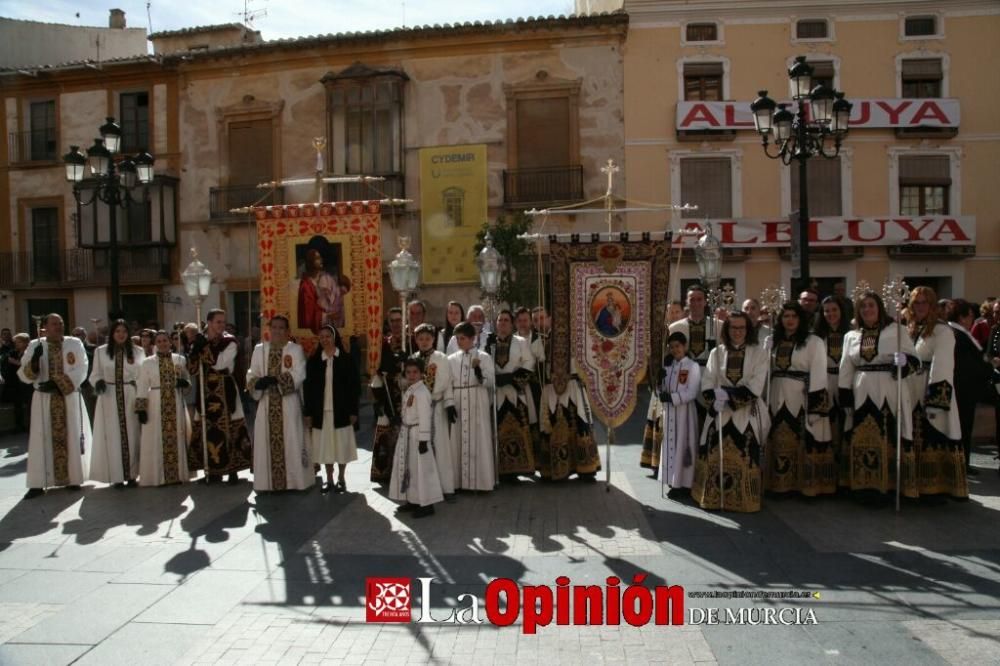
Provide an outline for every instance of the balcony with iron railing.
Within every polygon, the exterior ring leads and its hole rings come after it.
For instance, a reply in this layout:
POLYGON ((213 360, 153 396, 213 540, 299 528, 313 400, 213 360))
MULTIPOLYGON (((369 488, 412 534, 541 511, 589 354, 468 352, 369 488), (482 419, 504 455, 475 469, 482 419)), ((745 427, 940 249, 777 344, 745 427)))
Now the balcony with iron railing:
POLYGON ((342 183, 327 183, 326 196, 328 201, 365 201, 389 199, 405 199, 405 176, 400 173, 390 173, 388 174, 368 174, 383 177, 383 181, 372 182, 342 183))
POLYGON ((245 215, 229 212, 234 209, 257 205, 264 206, 284 204, 284 187, 277 187, 270 191, 258 188, 254 185, 234 185, 232 186, 214 187, 210 188, 210 219, 238 218, 245 219, 245 215))
MULTIPOLYGON (((49 253, 11 252, 0 253, 0 283, 13 289, 88 287, 100 287, 110 284, 109 249, 75 249, 49 253)), ((137 247, 119 247, 119 278, 122 285, 169 284, 172 280, 172 247, 159 245, 137 247)))
POLYGON ((560 167, 547 167, 504 170, 504 203, 509 208, 524 208, 574 202, 583 200, 583 168, 579 164, 560 167))
POLYGON ((8 140, 8 155, 10 164, 21 164, 33 162, 53 162, 59 159, 58 154, 58 134, 55 128, 43 128, 9 133, 8 140))

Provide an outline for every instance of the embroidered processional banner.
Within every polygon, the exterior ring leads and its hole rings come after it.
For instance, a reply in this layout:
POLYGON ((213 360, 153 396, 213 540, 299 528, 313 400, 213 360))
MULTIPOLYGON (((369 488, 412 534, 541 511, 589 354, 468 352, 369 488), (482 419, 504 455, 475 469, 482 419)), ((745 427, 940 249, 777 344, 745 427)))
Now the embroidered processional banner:
POLYGON ((593 409, 605 426, 616 427, 628 419, 635 407, 638 396, 638 384, 648 376, 654 377, 661 360, 657 357, 665 330, 663 324, 668 295, 670 238, 659 233, 661 240, 654 240, 650 234, 624 234, 611 235, 612 242, 582 241, 577 237, 550 236, 550 254, 552 261, 552 339, 569 343, 552 345, 552 368, 554 389, 562 394, 572 372, 576 372, 586 385, 593 409))
POLYGON ((370 374, 377 373, 381 349, 382 296, 381 221, 379 201, 365 201, 259 207, 254 210, 258 226, 261 314, 265 321, 278 313, 289 317, 292 334, 309 354, 315 346, 317 333, 322 326, 332 323, 346 339, 354 335, 367 339, 367 367, 370 374))

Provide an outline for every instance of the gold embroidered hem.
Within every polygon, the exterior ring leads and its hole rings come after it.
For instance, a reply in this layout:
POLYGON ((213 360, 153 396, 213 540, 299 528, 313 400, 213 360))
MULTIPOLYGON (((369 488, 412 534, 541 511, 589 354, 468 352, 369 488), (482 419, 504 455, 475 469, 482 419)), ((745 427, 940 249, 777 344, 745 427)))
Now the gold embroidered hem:
MULTIPOLYGON (((896 470, 895 419, 887 404, 878 410, 869 400, 855 413, 855 425, 849 436, 850 486, 852 490, 875 490, 886 493, 896 488, 896 470)), ((900 467, 900 473, 902 477, 901 494, 913 498, 918 497, 916 466, 916 458, 912 442, 904 439, 900 467)))
POLYGON ((767 458, 765 488, 770 491, 781 493, 799 490, 801 485, 799 475, 803 460, 803 447, 796 428, 788 422, 787 412, 782 410, 775 418, 771 431, 766 451, 767 458))
POLYGON ((543 479, 562 480, 573 474, 593 474, 599 471, 601 467, 597 444, 593 438, 591 427, 577 417, 577 407, 571 402, 566 406, 558 405, 554 413, 545 416, 549 421, 550 433, 542 435, 540 452, 538 458, 538 470, 543 479))
POLYGON ((390 425, 375 425, 370 478, 371 482, 386 483, 390 482, 396 443, 399 432, 399 427, 390 425))
POLYGON ((499 461, 499 474, 534 474, 535 466, 530 429, 526 405, 518 401, 514 403, 503 401, 497 415, 497 430, 499 461))
POLYGON ((640 467, 655 469, 659 469, 662 445, 662 419, 648 420, 647 419, 643 434, 642 450, 640 456, 640 467))
POLYGON ((160 382, 160 419, 164 484, 180 483, 178 465, 179 449, 177 425, 176 374, 172 358, 169 354, 158 356, 158 362, 160 382))
POLYGON ((758 512, 761 507, 761 489, 762 483, 760 467, 756 465, 736 446, 732 437, 727 432, 736 428, 724 428, 724 438, 722 467, 723 471, 723 481, 720 485, 720 467, 717 429, 711 426, 709 434, 712 444, 708 449, 707 455, 700 455, 695 464, 695 475, 691 493, 692 499, 704 509, 712 510, 721 508, 726 511, 743 512, 758 512))
POLYGON ((960 441, 950 440, 931 425, 927 419, 927 414, 923 406, 918 406, 913 415, 914 443, 917 460, 918 490, 921 495, 946 494, 956 497, 968 497, 968 486, 964 450, 960 441))

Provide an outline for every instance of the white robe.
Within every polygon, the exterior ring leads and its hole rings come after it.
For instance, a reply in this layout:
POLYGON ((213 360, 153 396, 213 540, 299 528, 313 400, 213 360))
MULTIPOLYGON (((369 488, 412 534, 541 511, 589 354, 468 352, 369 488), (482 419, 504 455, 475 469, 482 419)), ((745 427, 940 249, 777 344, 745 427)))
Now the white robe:
MULTIPOLYGON (((728 352, 723 344, 712 349, 702 375, 701 391, 711 391, 717 388, 744 386, 755 396, 756 409, 750 409, 745 406, 734 410, 731 399, 725 402, 721 414, 723 431, 731 421, 739 433, 745 433, 748 426, 752 428, 756 439, 762 448, 767 439, 770 426, 770 417, 763 397, 768 367, 768 351, 759 345, 747 345, 744 359, 742 378, 734 385, 726 375, 728 352)), ((708 437, 710 417, 706 422, 701 435, 703 442, 708 437)), ((717 442, 710 442, 709 446, 715 446, 717 442)), ((761 458, 765 457, 761 450, 761 458)))
MULTIPOLYGON (((141 486, 157 486, 166 484, 166 468, 164 462, 164 432, 161 396, 161 377, 158 356, 154 355, 143 360, 139 370, 137 382, 137 400, 144 400, 147 413, 147 422, 141 429, 140 475, 139 482, 141 486)), ((189 481, 190 475, 187 460, 187 443, 190 439, 191 425, 185 403, 185 391, 175 388, 175 423, 177 479, 181 482, 189 481)), ((176 379, 190 380, 185 358, 179 354, 170 354, 176 379)))
MULTIPOLYGON (((88 363, 85 349, 81 341, 72 337, 65 337, 62 342, 62 367, 72 391, 64 396, 68 478, 58 485, 80 485, 87 479, 92 440, 91 428, 79 389, 87 377, 88 363)), ((32 397, 26 484, 28 488, 42 488, 57 485, 53 457, 52 436, 53 417, 52 406, 53 394, 45 393, 36 390, 32 397)), ((36 385, 49 380, 49 351, 47 341, 35 339, 30 342, 22 358, 22 363, 17 373, 22 382, 36 385), (40 343, 43 349, 37 376, 32 372, 30 362, 36 348, 40 343)))
POLYGON ((311 456, 305 440, 302 402, 299 392, 305 379, 306 361, 302 348, 292 341, 285 344, 282 353, 278 384, 263 391, 255 389, 256 380, 268 376, 268 360, 272 344, 264 341, 255 347, 247 374, 246 385, 252 396, 258 403, 254 427, 253 452, 253 486, 256 491, 285 490, 301 490, 311 487, 315 481, 312 472, 311 456), (281 400, 282 410, 282 432, 280 436, 283 443, 284 465, 284 482, 273 479, 272 459, 270 440, 269 406, 271 400, 281 400))
POLYGON ((431 434, 433 415, 431 394, 424 382, 419 382, 407 388, 402 399, 402 421, 394 453, 392 472, 388 493, 390 499, 425 506, 443 501, 443 492, 431 442, 431 434), (421 441, 428 443, 428 451, 423 454, 419 453, 419 445, 421 441))
POLYGON ((122 373, 125 423, 129 455, 129 470, 123 471, 121 435, 115 378, 115 360, 108 357, 106 344, 95 349, 90 381, 93 385, 100 379, 106 383, 106 391, 97 397, 93 428, 93 446, 89 478, 94 481, 111 484, 138 478, 140 470, 140 425, 134 406, 137 390, 136 384, 140 367, 145 355, 141 347, 133 347, 133 361, 129 362, 126 355, 122 355, 122 373))
MULTIPOLYGON (((512 333, 507 361, 505 365, 501 366, 494 361, 494 370, 496 374, 506 373, 511 374, 521 369, 534 373, 535 365, 535 359, 531 351, 530 342, 515 334, 512 333)), ((537 422, 537 415, 535 411, 534 404, 527 392, 519 390, 515 383, 510 383, 505 386, 496 388, 496 407, 498 411, 506 402, 514 406, 519 402, 526 405, 529 417, 529 422, 537 422)))
POLYGON ((830 442, 832 437, 829 415, 823 415, 812 424, 808 417, 808 393, 824 390, 828 390, 826 345, 819 337, 809 334, 805 346, 793 348, 790 365, 787 370, 796 373, 803 372, 808 374, 802 379, 781 375, 780 371, 774 367, 775 359, 773 337, 767 338, 766 347, 771 356, 772 370, 770 389, 768 401, 772 417, 778 414, 783 405, 792 416, 802 415, 805 420, 805 426, 816 442, 830 442))
POLYGON ((458 351, 448 356, 453 383, 454 402, 460 419, 451 429, 452 458, 455 469, 456 487, 471 490, 492 490, 496 481, 495 450, 491 393, 494 387, 494 369, 491 357, 484 352, 473 349, 468 352, 458 351), (474 373, 471 360, 479 358, 484 382, 480 384, 474 373))
MULTIPOLYGON (((660 459, 662 480, 673 488, 688 488, 692 486, 699 439, 696 400, 701 389, 701 369, 695 360, 686 357, 674 362, 666 369, 661 391, 670 392, 671 402, 662 404, 664 425, 663 432, 663 444, 660 459)), ((659 403, 658 395, 653 397, 659 403)))
MULTIPOLYGON (((894 416, 896 411, 896 370, 888 371, 866 371, 866 366, 876 365, 881 366, 892 364, 897 347, 897 334, 900 344, 900 351, 914 357, 915 350, 908 334, 902 327, 893 322, 880 331, 876 354, 870 361, 862 359, 860 346, 862 337, 862 330, 852 330, 845 334, 838 383, 839 389, 849 389, 853 391, 854 404, 841 406, 856 410, 862 406, 866 399, 870 399, 877 408, 887 404, 894 416)), ((902 439, 912 440, 912 406, 909 392, 904 387, 901 398, 902 406, 902 413, 900 421, 902 439)))
POLYGON ((456 466, 452 458, 451 429, 458 427, 450 425, 447 416, 447 408, 455 406, 452 387, 451 366, 446 355, 438 351, 434 351, 425 359, 425 384, 429 383, 429 377, 433 372, 432 409, 432 439, 439 480, 443 493, 451 495, 456 489, 456 466))
POLYGON ((927 423, 950 440, 957 441, 961 440, 961 433, 956 396, 954 391, 955 347, 955 334, 947 324, 938 322, 931 336, 921 336, 914 345, 916 355, 923 365, 918 372, 912 373, 904 380, 909 391, 911 404, 915 407, 922 404, 927 414, 927 423), (928 386, 939 385, 943 381, 950 389, 949 410, 927 404, 925 399, 928 386))

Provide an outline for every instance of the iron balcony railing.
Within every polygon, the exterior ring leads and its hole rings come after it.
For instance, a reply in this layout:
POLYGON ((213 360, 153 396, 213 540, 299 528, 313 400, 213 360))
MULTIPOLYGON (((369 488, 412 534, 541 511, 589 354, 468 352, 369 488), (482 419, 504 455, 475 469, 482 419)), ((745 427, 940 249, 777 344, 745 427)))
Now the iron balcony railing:
POLYGON ((235 186, 214 187, 210 188, 210 218, 215 219, 238 217, 246 217, 242 214, 231 213, 230 210, 256 205, 266 206, 284 204, 284 188, 278 187, 270 191, 258 188, 254 185, 233 185, 235 186))
MULTIPOLYGON (((47 253, 13 252, 0 253, 0 284, 16 289, 104 286, 110 283, 109 249, 76 249, 47 253)), ((119 248, 119 277, 122 284, 170 283, 172 276, 171 247, 159 245, 119 248)))
POLYGON ((583 199, 583 168, 579 164, 560 167, 548 167, 507 170, 503 171, 504 181, 504 201, 507 206, 522 207, 579 201, 583 199))
POLYGON ((16 164, 29 162, 54 161, 58 159, 58 134, 54 127, 37 129, 9 133, 8 146, 8 153, 10 164, 16 164))

